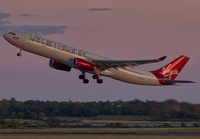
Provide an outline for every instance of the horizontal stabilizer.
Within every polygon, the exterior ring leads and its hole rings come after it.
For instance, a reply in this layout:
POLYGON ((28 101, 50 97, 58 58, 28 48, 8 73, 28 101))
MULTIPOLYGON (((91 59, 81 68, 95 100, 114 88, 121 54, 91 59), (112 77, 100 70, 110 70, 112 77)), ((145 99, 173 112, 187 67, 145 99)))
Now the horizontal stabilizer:
POLYGON ((165 79, 164 81, 167 83, 196 83, 196 82, 184 80, 175 80, 165 79))

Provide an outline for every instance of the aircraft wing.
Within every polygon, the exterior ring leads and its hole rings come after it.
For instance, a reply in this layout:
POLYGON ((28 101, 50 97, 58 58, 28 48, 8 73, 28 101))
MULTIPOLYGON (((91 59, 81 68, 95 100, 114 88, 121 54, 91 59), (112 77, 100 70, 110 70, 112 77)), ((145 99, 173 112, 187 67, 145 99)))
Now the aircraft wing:
POLYGON ((162 61, 167 57, 165 56, 162 57, 157 59, 143 60, 97 60, 93 59, 92 62, 96 64, 95 65, 99 66, 100 67, 111 68, 115 68, 119 67, 123 68, 127 66, 130 66, 131 67, 140 65, 145 64, 153 63, 162 61))

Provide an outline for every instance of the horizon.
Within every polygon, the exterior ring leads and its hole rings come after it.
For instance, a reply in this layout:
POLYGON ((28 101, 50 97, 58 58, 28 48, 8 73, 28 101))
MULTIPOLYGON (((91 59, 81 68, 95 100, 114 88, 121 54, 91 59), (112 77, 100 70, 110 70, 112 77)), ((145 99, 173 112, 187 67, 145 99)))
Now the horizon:
POLYGON ((175 101, 179 103, 186 103, 190 104, 199 105, 200 103, 192 103, 183 101, 179 101, 174 99, 167 99, 162 101, 152 100, 142 100, 136 99, 124 101, 122 100, 115 100, 111 101, 107 100, 103 101, 99 100, 100 101, 74 101, 69 98, 68 99, 68 100, 61 101, 57 101, 53 100, 52 101, 48 100, 31 100, 33 99, 21 101, 16 99, 12 97, 13 98, 8 99, 4 99, 0 100, 1 101, 5 100, 8 101, 15 101, 25 103, 23 102, 32 101, 46 102, 50 101, 48 102, 57 102, 59 103, 64 102, 68 102, 77 103, 75 102, 86 103, 95 102, 97 103, 102 102, 106 102, 108 101, 112 103, 113 102, 117 102, 121 101, 124 102, 128 102, 137 100, 145 103, 149 101, 154 101, 159 103, 163 103, 167 101, 171 101, 169 100, 175 101))

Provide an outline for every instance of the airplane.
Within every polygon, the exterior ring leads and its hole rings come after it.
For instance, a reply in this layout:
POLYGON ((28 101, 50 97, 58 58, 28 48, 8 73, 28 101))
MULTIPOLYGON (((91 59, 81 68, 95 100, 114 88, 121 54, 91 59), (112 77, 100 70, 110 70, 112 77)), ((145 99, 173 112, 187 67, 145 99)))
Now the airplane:
POLYGON ((94 75, 91 77, 96 80, 98 84, 104 83, 100 76, 104 76, 108 77, 131 84, 159 86, 164 85, 179 85, 182 83, 194 83, 193 81, 181 80, 175 80, 175 79, 190 58, 186 56, 182 55, 176 59, 165 66, 157 70, 153 71, 146 71, 136 68, 136 66, 144 64, 159 62, 165 60, 166 56, 157 59, 141 60, 112 60, 108 58, 104 57, 79 49, 44 38, 33 34, 22 32, 17 31, 13 31, 3 35, 4 38, 11 44, 17 47, 18 51, 17 56, 21 56, 21 51, 24 50, 28 52, 42 56, 50 59, 49 64, 50 67, 59 70, 70 72, 72 68, 77 69, 81 71, 81 75, 79 75, 79 79, 83 80, 84 85, 90 82, 86 77, 86 72, 94 75))

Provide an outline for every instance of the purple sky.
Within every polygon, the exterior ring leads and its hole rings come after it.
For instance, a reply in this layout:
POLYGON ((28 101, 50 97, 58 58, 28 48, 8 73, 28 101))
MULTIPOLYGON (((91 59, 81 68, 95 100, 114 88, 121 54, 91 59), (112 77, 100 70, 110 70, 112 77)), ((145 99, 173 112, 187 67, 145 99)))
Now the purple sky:
POLYGON ((31 99, 36 100, 44 100, 67 101, 69 97, 72 101, 107 101, 122 100, 124 101, 136 99, 143 100, 153 100, 162 101, 168 99, 176 99, 179 101, 185 101, 193 103, 200 103, 200 87, 199 83, 200 81, 198 73, 200 69, 200 8, 200 0, 169 0, 165 1, 157 0, 86 0, 33 0, 35 1, 19 0, 15 1, 11 0, 1 0, 0 9, 0 44, 1 48, 0 57, 1 64, 0 73, 0 99, 9 99, 14 96, 17 100, 23 101, 31 99), (133 60, 157 58, 165 55, 169 57, 163 62, 137 67, 148 70, 156 70, 183 54, 192 58, 176 79, 184 79, 196 81, 196 84, 184 84, 180 86, 166 86, 158 87, 134 85, 103 77, 104 83, 100 85, 94 81, 89 73, 87 75, 91 82, 87 85, 83 84, 81 80, 78 79, 79 71, 74 69, 70 72, 58 71, 53 69, 48 66, 48 59, 23 51, 20 58, 16 56, 18 50, 3 39, 2 34, 11 31, 23 31, 38 34, 46 38, 66 44, 100 55, 115 59, 133 60))

